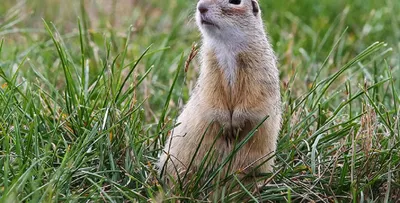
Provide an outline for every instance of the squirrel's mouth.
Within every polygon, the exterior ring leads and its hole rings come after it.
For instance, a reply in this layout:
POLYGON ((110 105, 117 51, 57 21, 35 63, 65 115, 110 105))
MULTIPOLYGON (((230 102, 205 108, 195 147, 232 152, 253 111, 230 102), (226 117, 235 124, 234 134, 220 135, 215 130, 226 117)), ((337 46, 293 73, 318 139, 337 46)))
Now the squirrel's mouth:
POLYGON ((204 25, 213 26, 217 28, 219 28, 219 26, 209 20, 202 17, 201 18, 201 24, 204 25))

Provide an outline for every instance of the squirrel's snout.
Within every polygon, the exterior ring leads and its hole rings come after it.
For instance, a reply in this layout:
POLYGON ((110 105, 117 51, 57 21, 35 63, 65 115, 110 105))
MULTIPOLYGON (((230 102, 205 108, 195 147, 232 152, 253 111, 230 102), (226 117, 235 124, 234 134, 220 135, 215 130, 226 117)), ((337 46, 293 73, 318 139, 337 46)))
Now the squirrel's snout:
POLYGON ((209 10, 207 5, 203 3, 199 3, 198 6, 198 11, 202 14, 206 13, 207 11, 208 13, 208 9, 209 10))

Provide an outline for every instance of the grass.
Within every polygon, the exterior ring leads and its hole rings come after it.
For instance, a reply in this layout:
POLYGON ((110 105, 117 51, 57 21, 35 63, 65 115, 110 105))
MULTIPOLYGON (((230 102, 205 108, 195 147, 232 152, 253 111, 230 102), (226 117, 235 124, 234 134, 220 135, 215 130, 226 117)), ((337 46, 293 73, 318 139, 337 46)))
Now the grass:
MULTIPOLYGON (((234 193, 215 171, 207 186, 194 180, 187 186, 178 185, 173 191, 159 179, 153 167, 177 115, 189 96, 197 78, 198 60, 193 61, 185 72, 184 63, 194 42, 200 43, 200 36, 194 25, 193 14, 194 2, 181 0, 163 1, 60 1, 47 0, 19 1, 4 0, 0 10, 0 202, 122 202, 127 201, 138 202, 167 200, 171 202, 192 201, 230 202, 235 200, 291 202, 311 201, 326 202, 396 202, 400 197, 400 113, 399 109, 400 65, 400 2, 395 0, 374 1, 346 0, 317 2, 309 0, 301 1, 261 1, 265 23, 279 60, 284 114, 284 120, 276 154, 275 172, 258 178, 266 183, 260 192, 246 189, 234 172, 229 178, 243 189, 234 193)), ((198 178, 206 178, 206 173, 199 172, 198 178)))

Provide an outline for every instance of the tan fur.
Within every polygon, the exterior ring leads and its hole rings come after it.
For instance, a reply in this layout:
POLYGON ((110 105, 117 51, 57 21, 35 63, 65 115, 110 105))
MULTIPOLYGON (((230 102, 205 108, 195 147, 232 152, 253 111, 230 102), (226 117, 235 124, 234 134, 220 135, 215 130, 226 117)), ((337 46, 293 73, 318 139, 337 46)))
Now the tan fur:
MULTIPOLYGON (((190 170, 195 172, 210 149, 215 151, 219 164, 231 153, 235 146, 235 142, 239 142, 268 115, 269 117, 261 126, 255 134, 238 152, 233 159, 230 169, 226 167, 224 172, 233 172, 246 169, 245 172, 249 171, 271 157, 276 148, 276 144, 281 122, 281 104, 278 73, 275 57, 264 32, 260 15, 253 18, 247 17, 246 21, 256 21, 248 23, 252 30, 247 30, 246 25, 240 24, 236 25, 243 27, 246 39, 242 40, 247 44, 240 44, 240 48, 234 56, 236 61, 234 69, 235 75, 233 82, 226 77, 227 66, 217 59, 215 47, 223 46, 215 43, 217 40, 208 39, 208 35, 204 34, 204 43, 202 49, 202 66, 197 85, 190 99, 178 119, 179 126, 174 129, 171 136, 168 140, 160 159, 158 166, 162 171, 163 167, 168 175, 177 176, 176 169, 181 176, 185 172, 204 133, 204 139, 201 144, 190 170), (222 128, 222 135, 217 137, 222 128), (215 139, 215 145, 211 148, 215 139)), ((273 164, 272 158, 255 171, 259 173, 271 172, 273 164)), ((246 3, 246 7, 238 8, 251 10, 251 4, 246 3)), ((223 4, 222 0, 218 0, 210 3, 223 4)), ((225 16, 225 18, 235 18, 239 16, 225 16)), ((238 14, 241 19, 244 14, 238 14)))

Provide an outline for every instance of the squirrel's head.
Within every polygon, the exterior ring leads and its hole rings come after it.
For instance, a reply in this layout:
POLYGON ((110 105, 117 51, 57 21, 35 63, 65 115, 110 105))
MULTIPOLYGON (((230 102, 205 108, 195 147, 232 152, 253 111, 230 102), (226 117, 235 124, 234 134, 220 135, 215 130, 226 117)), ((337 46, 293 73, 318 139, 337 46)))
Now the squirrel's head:
POLYGON ((263 29, 259 4, 258 5, 258 0, 199 0, 197 5, 196 20, 199 28, 203 35, 214 40, 223 41, 227 40, 232 41, 241 41, 252 36, 259 31, 263 32, 263 29))

